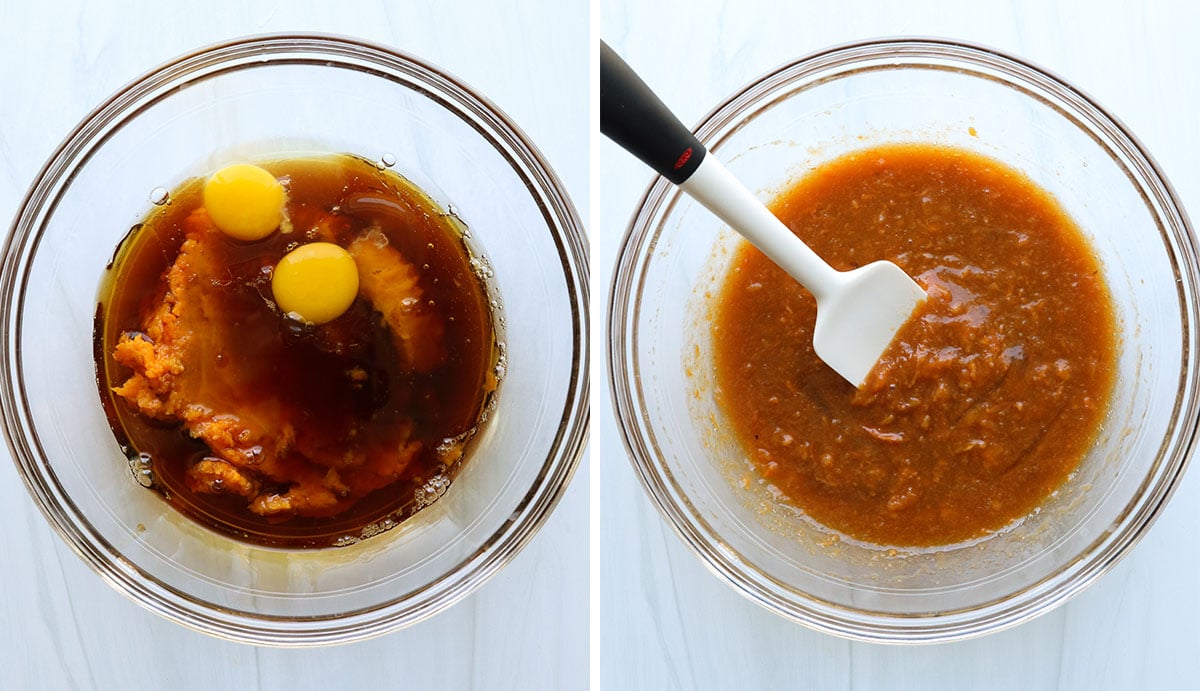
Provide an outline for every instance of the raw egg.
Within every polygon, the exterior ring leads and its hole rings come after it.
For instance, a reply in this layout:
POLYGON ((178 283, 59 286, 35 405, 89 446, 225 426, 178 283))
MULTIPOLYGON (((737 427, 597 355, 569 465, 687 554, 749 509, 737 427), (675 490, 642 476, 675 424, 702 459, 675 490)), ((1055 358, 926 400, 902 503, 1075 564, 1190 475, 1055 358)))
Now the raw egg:
POLYGON ((223 233, 238 240, 249 241, 262 239, 274 232, 282 223, 285 200, 285 193, 282 185, 271 173, 260 167, 248 164, 233 164, 219 170, 208 178, 203 189, 204 206, 213 222, 223 233))
POLYGON ((325 242, 315 242, 299 246, 284 256, 276 266, 272 278, 272 289, 276 303, 284 313, 301 321, 316 324, 326 323, 340 316, 350 307, 358 293, 359 281, 357 266, 352 256, 340 246, 325 242))

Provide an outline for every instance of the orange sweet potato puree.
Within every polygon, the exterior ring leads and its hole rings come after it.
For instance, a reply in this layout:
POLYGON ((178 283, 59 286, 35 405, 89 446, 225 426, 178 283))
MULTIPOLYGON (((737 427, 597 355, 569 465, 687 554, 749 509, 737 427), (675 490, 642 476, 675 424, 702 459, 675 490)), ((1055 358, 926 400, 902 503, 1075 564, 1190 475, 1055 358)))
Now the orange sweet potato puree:
POLYGON ((960 150, 927 145, 889 145, 852 154, 827 164, 779 196, 771 209, 835 268, 848 269, 880 259, 895 261, 930 294, 859 390, 817 360, 812 348, 813 297, 748 243, 736 253, 713 314, 717 401, 762 477, 811 518, 851 537, 882 545, 923 546, 949 544, 987 535, 1030 513, 1068 478, 1092 444, 1103 421, 1114 380, 1116 346, 1113 305, 1096 260, 1083 235, 1052 198, 1019 173, 998 162, 960 150))

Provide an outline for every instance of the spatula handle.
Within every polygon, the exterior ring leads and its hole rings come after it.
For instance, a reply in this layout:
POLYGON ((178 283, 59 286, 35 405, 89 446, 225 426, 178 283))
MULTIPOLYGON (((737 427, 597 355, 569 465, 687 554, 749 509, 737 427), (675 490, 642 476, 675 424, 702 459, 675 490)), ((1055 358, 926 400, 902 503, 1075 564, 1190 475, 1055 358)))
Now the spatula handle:
POLYGON ((628 65, 605 43, 601 42, 600 55, 601 132, 675 184, 680 184, 691 176, 705 156, 706 150, 691 132, 682 124, 628 65))

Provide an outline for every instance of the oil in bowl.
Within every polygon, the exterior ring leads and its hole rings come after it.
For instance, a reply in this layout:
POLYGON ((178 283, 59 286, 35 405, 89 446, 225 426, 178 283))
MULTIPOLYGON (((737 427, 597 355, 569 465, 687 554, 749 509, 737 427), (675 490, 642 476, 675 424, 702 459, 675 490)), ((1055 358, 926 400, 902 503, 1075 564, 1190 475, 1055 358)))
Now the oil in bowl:
MULTIPOLYGON (((0 388, 6 437, 29 494, 65 543, 118 592, 172 621, 218 637, 269 645, 312 646, 363 639, 413 624, 458 602, 508 564, 532 540, 558 503, 580 460, 588 433, 587 246, 582 223, 563 185, 533 142, 484 96, 434 64, 387 47, 323 35, 275 35, 234 40, 184 55, 134 81, 94 110, 66 138, 31 187, 14 222, 2 265, 6 327, 0 388), (219 261, 245 261, 243 281, 181 290, 214 307, 221 333, 208 333, 195 346, 225 345, 242 359, 257 348, 281 353, 302 377, 280 380, 249 367, 246 382, 211 366, 212 401, 249 401, 262 419, 293 417, 309 403, 332 419, 299 421, 291 447, 255 422, 267 450, 294 449, 327 461, 296 463, 304 482, 213 451, 177 419, 150 419, 113 394, 139 372, 112 357, 123 335, 153 351, 147 320, 177 253, 171 235, 129 238, 116 258, 126 260, 139 242, 168 247, 168 256, 146 257, 145 295, 128 294, 126 307, 105 303, 100 318, 127 310, 97 331, 97 287, 112 277, 104 261, 138 221, 175 215, 184 224, 186 199, 205 197, 203 189, 182 190, 186 178, 208 178, 231 163, 213 193, 213 225, 230 237, 209 238, 219 261), (296 202, 348 167, 399 189, 301 208, 296 202), (372 477, 353 460, 386 458, 343 439, 375 422, 386 430, 379 442, 407 440, 411 460, 372 477), (436 364, 443 348, 420 348, 427 338, 407 339, 408 308, 440 317, 447 365, 436 364), (433 249, 389 235, 400 220, 451 224, 433 249), (406 292, 394 314, 353 252, 391 267, 382 283, 406 292), (143 434, 187 455, 171 458, 134 454, 143 434), (402 304, 413 295, 400 267, 415 266, 425 308, 402 304), (315 174, 302 177, 276 168, 288 156, 309 159, 315 174), (367 155, 369 162, 339 159, 317 172, 311 152, 325 159, 339 151, 367 155), (462 287, 425 281, 424 262, 442 276, 468 276, 462 287), (421 402, 436 378, 462 395, 421 402), (482 282, 487 301, 446 302, 482 282), (257 386, 273 397, 291 391, 277 411, 254 398, 257 386), (385 168, 396 172, 437 202, 427 205, 385 168), (480 360, 455 372, 448 363, 469 350, 480 360), (352 456, 347 460, 319 442, 326 437, 352 456), (488 376, 504 374, 490 402, 488 376), (344 409, 315 394, 334 390, 344 409), (320 372, 304 369, 300 361, 324 363, 320 372), (226 322, 237 311, 254 323, 226 322), (97 386, 98 360, 109 380, 97 386), (239 342, 250 329, 262 339, 239 342)), ((143 403, 172 405, 171 395, 150 388, 143 403)), ((258 445, 219 440, 228 452, 258 445)))
POLYGON ((113 430, 142 481, 180 511, 208 527, 242 540, 273 546, 327 547, 377 526, 395 526, 427 504, 430 487, 439 496, 454 479, 497 388, 498 343, 492 306, 498 300, 472 268, 482 263, 465 241, 463 225, 402 176, 355 156, 338 155, 232 165, 182 184, 124 239, 101 288, 95 333, 98 381, 113 430))

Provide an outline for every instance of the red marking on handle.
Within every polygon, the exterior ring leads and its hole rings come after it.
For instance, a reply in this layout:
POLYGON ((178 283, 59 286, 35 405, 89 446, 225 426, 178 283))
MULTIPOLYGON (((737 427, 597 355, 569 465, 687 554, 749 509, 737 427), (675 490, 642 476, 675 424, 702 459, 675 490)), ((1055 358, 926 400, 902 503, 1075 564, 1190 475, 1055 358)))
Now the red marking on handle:
POLYGON ((679 170, 686 164, 691 157, 693 152, 693 147, 688 147, 678 158, 674 165, 674 170, 679 170))

